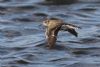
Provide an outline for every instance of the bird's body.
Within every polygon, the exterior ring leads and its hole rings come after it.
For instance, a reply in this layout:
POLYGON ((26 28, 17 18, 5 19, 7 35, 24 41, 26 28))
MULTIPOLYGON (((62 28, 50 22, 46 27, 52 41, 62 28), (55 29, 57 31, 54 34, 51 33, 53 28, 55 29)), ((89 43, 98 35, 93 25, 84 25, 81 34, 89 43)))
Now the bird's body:
POLYGON ((46 33, 45 31, 46 38, 48 42, 48 46, 51 48, 53 48, 55 44, 57 37, 58 32, 61 30, 70 32, 72 34, 77 37, 77 33, 78 34, 75 30, 75 28, 80 28, 77 26, 72 24, 66 23, 62 20, 58 19, 48 19, 44 21, 43 20, 43 25, 46 26, 46 33))
POLYGON ((61 27, 63 24, 61 20, 45 20, 43 23, 44 26, 46 26, 46 31, 45 35, 46 33, 46 38, 50 36, 52 34, 53 37, 54 35, 54 33, 52 31, 56 30, 56 28, 61 27), (51 32, 52 32, 52 33, 51 34, 51 32))

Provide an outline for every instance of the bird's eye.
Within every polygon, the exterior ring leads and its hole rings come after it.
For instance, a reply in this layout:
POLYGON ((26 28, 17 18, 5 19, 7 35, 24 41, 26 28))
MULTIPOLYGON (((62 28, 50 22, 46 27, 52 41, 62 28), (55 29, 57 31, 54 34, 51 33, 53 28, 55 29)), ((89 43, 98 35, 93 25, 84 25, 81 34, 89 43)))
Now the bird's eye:
POLYGON ((46 26, 47 26, 49 21, 48 20, 44 20, 46 21, 43 21, 43 25, 46 26))
POLYGON ((45 23, 48 23, 49 21, 50 20, 46 20, 45 23))
POLYGON ((49 22, 49 20, 45 20, 44 23, 48 24, 49 22))

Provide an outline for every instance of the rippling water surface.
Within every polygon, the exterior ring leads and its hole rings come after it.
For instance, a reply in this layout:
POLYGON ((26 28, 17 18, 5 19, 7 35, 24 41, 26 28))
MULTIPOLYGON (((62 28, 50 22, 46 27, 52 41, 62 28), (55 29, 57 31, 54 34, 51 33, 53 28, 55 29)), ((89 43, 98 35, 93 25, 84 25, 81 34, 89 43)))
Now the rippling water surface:
POLYGON ((79 2, 68 5, 50 5, 42 4, 42 0, 0 0, 0 67, 100 67, 100 4, 98 1, 100 0, 92 0, 87 2, 83 2, 85 0, 81 0, 82 2, 79 2), (77 38, 71 35, 67 32, 60 32, 58 37, 56 49, 50 50, 49 49, 45 47, 46 43, 45 37, 44 34, 44 29, 42 25, 41 24, 45 17, 48 17, 46 16, 60 18, 64 20, 65 22, 69 22, 80 26, 83 28, 78 30, 77 30, 79 34, 79 37, 77 38))

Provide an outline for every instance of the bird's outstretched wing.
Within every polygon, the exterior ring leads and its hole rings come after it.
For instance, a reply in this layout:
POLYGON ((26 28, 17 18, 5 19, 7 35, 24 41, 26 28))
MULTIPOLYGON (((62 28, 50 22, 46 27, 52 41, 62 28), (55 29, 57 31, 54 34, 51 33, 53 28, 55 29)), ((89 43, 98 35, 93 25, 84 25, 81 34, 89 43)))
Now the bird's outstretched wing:
POLYGON ((78 35, 78 34, 75 29, 80 27, 70 24, 64 24, 63 26, 62 24, 61 30, 66 31, 67 31, 77 37, 78 35))
POLYGON ((66 30, 72 34, 77 37, 78 35, 78 33, 74 30, 76 29, 72 29, 70 28, 66 30))

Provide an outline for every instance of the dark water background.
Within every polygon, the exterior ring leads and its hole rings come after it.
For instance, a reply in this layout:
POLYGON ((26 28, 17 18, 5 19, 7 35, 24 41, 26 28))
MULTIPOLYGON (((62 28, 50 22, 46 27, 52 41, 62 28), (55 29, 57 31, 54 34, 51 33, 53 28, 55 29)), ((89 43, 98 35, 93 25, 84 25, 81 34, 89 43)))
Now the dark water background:
POLYGON ((40 0, 0 0, 0 67, 100 67, 100 1, 98 0, 81 0, 81 2, 77 2, 69 5, 48 5, 41 3, 44 1, 40 0), (46 41, 44 35, 44 30, 42 26, 41 25, 44 17, 48 17, 47 16, 59 18, 63 19, 66 22, 70 22, 74 24, 78 25, 82 27, 82 29, 77 30, 79 33, 79 37, 77 38, 73 36, 67 32, 60 32, 58 37, 56 49, 50 50, 44 46, 46 41))

